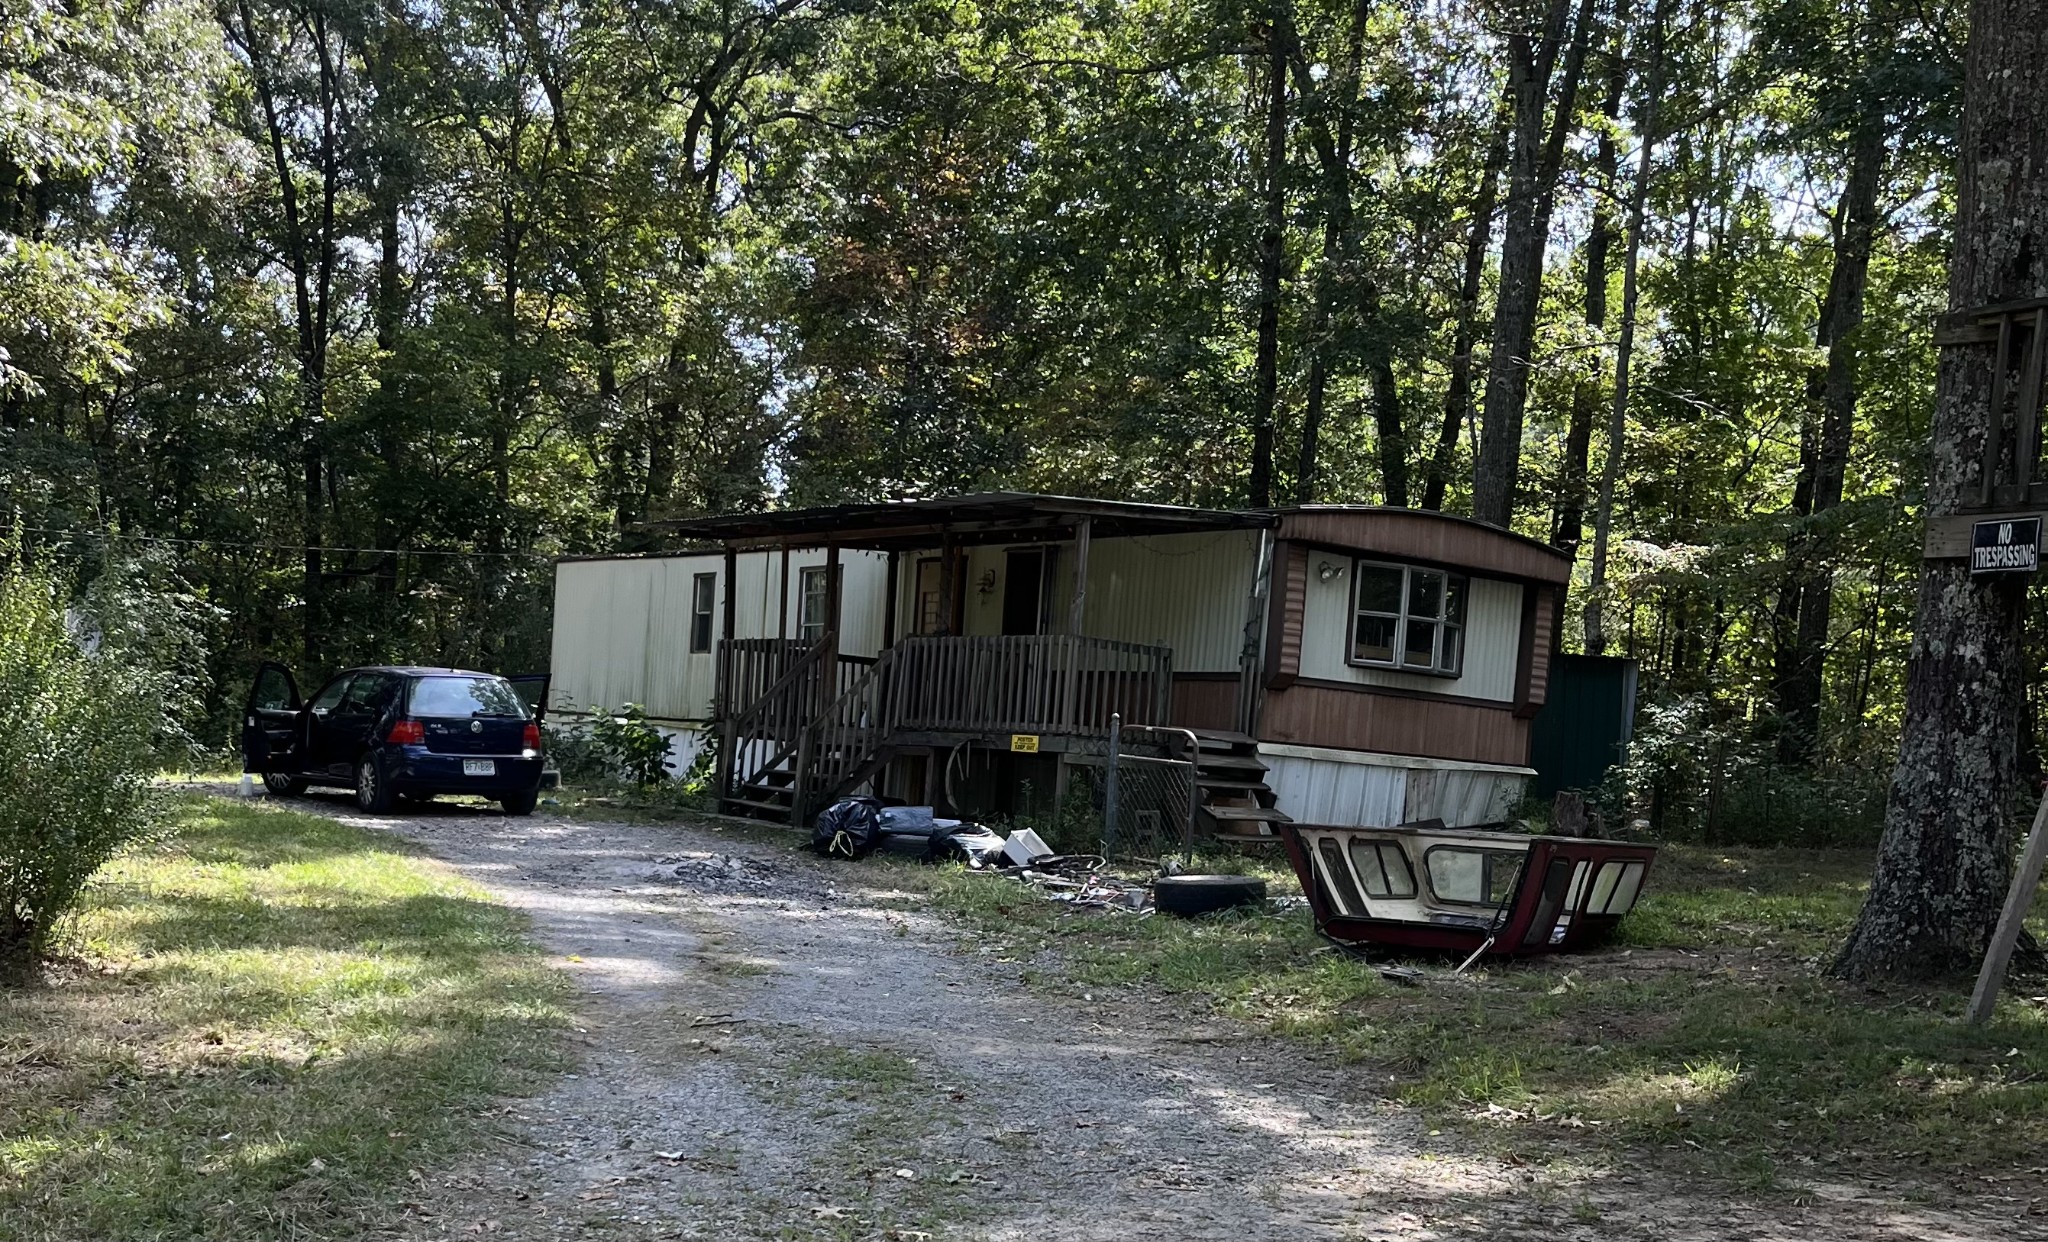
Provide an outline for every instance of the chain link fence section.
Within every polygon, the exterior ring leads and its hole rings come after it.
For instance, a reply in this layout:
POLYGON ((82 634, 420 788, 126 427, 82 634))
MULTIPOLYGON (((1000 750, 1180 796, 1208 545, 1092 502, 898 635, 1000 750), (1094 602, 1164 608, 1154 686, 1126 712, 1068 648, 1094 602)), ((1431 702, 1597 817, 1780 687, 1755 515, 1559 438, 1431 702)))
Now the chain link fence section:
POLYGON ((1192 849, 1195 808, 1199 800, 1196 782, 1197 739, 1187 730, 1148 726, 1117 728, 1101 746, 1068 755, 1076 780, 1084 783, 1088 804, 1100 832, 1100 852, 1106 856, 1158 860, 1173 855, 1187 856, 1192 849))

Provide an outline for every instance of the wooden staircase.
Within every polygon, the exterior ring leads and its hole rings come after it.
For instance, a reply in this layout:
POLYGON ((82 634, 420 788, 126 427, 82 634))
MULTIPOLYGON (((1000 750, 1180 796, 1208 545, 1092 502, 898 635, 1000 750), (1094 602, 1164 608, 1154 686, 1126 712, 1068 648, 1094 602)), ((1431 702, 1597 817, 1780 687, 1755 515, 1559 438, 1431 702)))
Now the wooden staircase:
POLYGON ((818 809, 866 784, 883 768, 895 751, 881 726, 883 700, 894 665, 893 649, 859 670, 832 701, 818 708, 822 652, 813 652, 795 665, 735 722, 730 792, 719 801, 726 812, 801 824, 818 809))
POLYGON ((1248 735, 1224 731, 1195 730, 1199 746, 1196 763, 1197 823, 1216 842, 1237 845, 1258 845, 1278 843, 1274 825, 1292 822, 1291 817, 1277 809, 1277 797, 1265 781, 1267 767, 1257 754, 1257 742, 1248 735))

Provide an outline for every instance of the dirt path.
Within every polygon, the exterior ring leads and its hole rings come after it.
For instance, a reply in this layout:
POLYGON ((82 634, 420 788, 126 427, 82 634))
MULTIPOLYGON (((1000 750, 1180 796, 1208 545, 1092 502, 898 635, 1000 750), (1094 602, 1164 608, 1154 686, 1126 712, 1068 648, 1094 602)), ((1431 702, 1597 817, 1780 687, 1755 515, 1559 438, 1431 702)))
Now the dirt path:
POLYGON ((426 1178, 399 1237, 991 1240, 1085 1242, 1101 1239, 1712 1239, 1995 1239, 2048 1236, 2022 1200, 1959 1214, 1845 1186, 1748 1202, 1627 1172, 1530 1172, 1487 1157, 1362 1089, 1361 1069, 1334 1067, 1211 1020, 1023 984, 1024 965, 980 953, 940 917, 910 913, 873 887, 878 869, 833 865, 701 826, 643 826, 500 816, 458 805, 370 820, 335 798, 305 805, 413 840, 531 915, 537 935, 582 985, 581 1065, 542 1096, 507 1103, 504 1139, 460 1169, 426 1178))

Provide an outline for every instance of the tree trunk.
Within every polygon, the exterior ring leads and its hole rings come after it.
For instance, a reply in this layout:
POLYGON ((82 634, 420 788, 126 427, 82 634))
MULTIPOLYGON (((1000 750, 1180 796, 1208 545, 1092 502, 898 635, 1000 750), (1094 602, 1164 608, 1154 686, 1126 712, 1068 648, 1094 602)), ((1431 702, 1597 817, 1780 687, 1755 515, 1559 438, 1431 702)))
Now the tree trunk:
POLYGON ((1311 128, 1323 175, 1323 244, 1309 327, 1310 364, 1295 482, 1295 503, 1310 504, 1316 500, 1321 439, 1327 391, 1336 346, 1333 305, 1340 291, 1354 286, 1359 279, 1351 197, 1351 169, 1357 95, 1362 58, 1364 29, 1371 13, 1368 3, 1356 4, 1347 41, 1343 75, 1334 86, 1339 120, 1334 134, 1315 115, 1316 110, 1307 104, 1315 82, 1299 46, 1298 33, 1289 26, 1285 46, 1311 128))
POLYGON ((1287 111, 1286 93, 1287 57, 1281 31, 1289 16, 1277 11, 1267 38, 1268 86, 1264 151, 1262 228, 1258 248, 1258 305, 1252 455, 1249 485, 1250 505, 1255 508, 1269 507, 1273 501, 1274 424, 1277 399, 1277 367, 1280 283, 1285 221, 1285 178, 1287 111))
MULTIPOLYGON (((1609 257, 1615 233, 1614 202, 1618 186, 1618 154, 1613 131, 1621 116, 1627 77, 1625 50, 1626 0, 1615 16, 1614 44, 1609 58, 1607 90, 1601 110, 1608 123, 1597 137, 1594 160, 1594 199, 1589 230, 1582 252, 1584 272, 1583 310, 1591 341, 1605 345, 1609 257)), ((1567 428, 1551 544, 1574 559, 1583 537, 1591 435, 1601 395, 1599 353, 1596 349, 1590 371, 1575 383, 1567 428)))
MULTIPOLYGON (((1947 558, 1923 562, 1907 676, 1905 720, 1875 873, 1865 905, 1833 969, 1841 976, 1862 980, 1943 976, 1976 967, 2000 910, 2011 872, 2019 741, 2025 715, 2022 619, 2027 581, 2011 575, 1971 578, 1966 560, 1947 558)), ((1958 214, 1948 296, 1951 314, 1990 304, 2048 296, 2048 31, 2032 0, 1972 0, 1960 152, 1958 214)), ((1926 514, 1932 519, 1954 513, 1976 492, 1985 445, 2003 416, 1991 406, 1996 345, 1948 345, 1940 355, 1926 514)))
POLYGON ((1808 503, 1787 547, 1787 586, 1778 611, 1783 624, 1778 633, 1776 700, 1781 721, 1778 749, 1780 761, 1802 767, 1813 762, 1819 738, 1824 666, 1831 619, 1835 541, 1825 529, 1828 514, 1841 503, 1857 399, 1858 331, 1863 317, 1865 291, 1878 220, 1878 195, 1888 152, 1883 118, 1873 114, 1860 126, 1852 146, 1850 167, 1834 226, 1835 253, 1830 282, 1817 329, 1816 345, 1827 352, 1826 365, 1809 378, 1809 398, 1819 411, 1819 429, 1813 439, 1810 473, 1799 481, 1808 503))
POLYGON ((280 251, 292 279, 299 416, 297 427, 301 506, 301 662, 309 671, 326 664, 326 582, 324 548, 326 498, 329 486, 325 458, 325 380, 335 253, 335 214, 340 174, 336 111, 339 80, 324 18, 317 16, 305 26, 318 55, 317 97, 309 102, 280 97, 271 51, 246 0, 240 0, 231 14, 224 9, 221 16, 226 35, 243 50, 258 100, 277 188, 283 228, 280 251), (311 106, 321 117, 321 138, 316 154, 317 212, 308 221, 284 114, 299 106, 311 106))
POLYGON ((1459 431, 1472 416, 1471 377, 1478 302, 1483 285, 1486 258, 1490 249, 1499 177, 1506 160, 1510 114, 1504 106, 1496 122, 1481 177, 1472 199, 1470 231, 1467 244, 1442 418, 1425 485, 1422 508, 1442 511, 1459 431))
POLYGON ((1623 274, 1623 299, 1615 366, 1615 377, 1605 456, 1594 512, 1594 541, 1583 621, 1584 651, 1593 656, 1606 654, 1603 593, 1606 580, 1616 490, 1625 455, 1630 379, 1639 295, 1639 263, 1648 191, 1653 163, 1665 69, 1664 40, 1672 0, 1658 0, 1652 16, 1650 62, 1643 99, 1637 166, 1631 188, 1623 274))
POLYGON ((1482 418, 1480 449, 1474 472, 1474 517, 1505 528, 1511 521, 1519 475, 1522 434, 1549 225, 1566 135, 1576 128, 1576 95, 1591 27, 1592 0, 1581 0, 1570 30, 1566 29, 1569 0, 1551 0, 1540 40, 1532 41, 1527 31, 1517 30, 1508 39, 1509 81, 1514 117, 1508 170, 1509 184, 1497 301, 1482 418), (1565 48, 1552 121, 1546 134, 1553 71, 1560 46, 1565 48))

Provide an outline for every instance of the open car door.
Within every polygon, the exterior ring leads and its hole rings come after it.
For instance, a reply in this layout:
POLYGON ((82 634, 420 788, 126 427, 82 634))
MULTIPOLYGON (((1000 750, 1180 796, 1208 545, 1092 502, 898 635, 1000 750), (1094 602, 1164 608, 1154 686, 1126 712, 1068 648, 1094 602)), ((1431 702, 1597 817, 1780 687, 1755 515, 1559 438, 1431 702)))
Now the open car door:
POLYGON ((294 678, 289 670, 276 663, 264 662, 257 669, 246 704, 242 742, 245 772, 286 774, 298 771, 304 758, 298 753, 302 731, 300 727, 302 700, 294 678))
POLYGON ((513 675, 506 678, 528 708, 536 722, 544 721, 547 708, 547 697, 552 674, 513 675))

